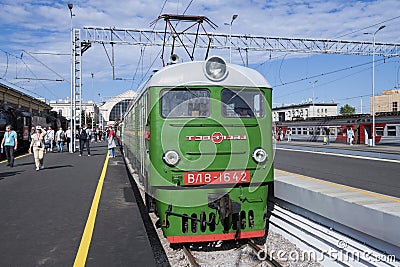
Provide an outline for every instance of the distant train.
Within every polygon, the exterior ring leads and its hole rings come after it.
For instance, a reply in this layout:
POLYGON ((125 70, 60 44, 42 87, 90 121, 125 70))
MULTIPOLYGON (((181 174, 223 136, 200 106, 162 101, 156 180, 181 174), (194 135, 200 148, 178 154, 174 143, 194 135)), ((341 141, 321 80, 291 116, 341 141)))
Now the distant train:
POLYGON ((18 138, 18 149, 26 149, 29 145, 29 135, 31 127, 38 125, 45 127, 51 126, 54 129, 61 127, 65 128, 67 123, 66 118, 61 116, 54 111, 51 111, 41 116, 33 115, 29 112, 14 108, 10 106, 2 104, 0 107, 0 140, 2 140, 7 125, 11 125, 13 129, 17 132, 18 138))
MULTIPOLYGON (((300 120, 277 122, 274 123, 274 133, 277 134, 281 130, 284 135, 284 139, 286 139, 290 128, 292 140, 316 142, 323 142, 326 127, 329 129, 330 138, 330 142, 347 143, 347 129, 352 128, 355 134, 354 143, 361 144, 368 144, 369 140, 372 140, 372 116, 365 114, 356 114, 358 115, 336 116, 330 117, 312 118, 305 120, 300 120)), ((400 113, 393 112, 395 113, 380 113, 375 116, 375 126, 376 132, 375 143, 377 144, 394 145, 400 145, 400 113)))
POLYGON ((149 210, 155 212, 159 218, 159 224, 169 243, 201 242, 205 241, 228 240, 263 237, 266 231, 267 191, 273 180, 272 133, 272 120, 270 107, 272 92, 270 84, 256 71, 239 65, 227 64, 221 57, 211 57, 204 61, 195 61, 170 65, 155 73, 147 82, 125 115, 122 130, 124 154, 129 163, 135 167, 139 176, 139 182, 146 190, 146 204, 149 210))

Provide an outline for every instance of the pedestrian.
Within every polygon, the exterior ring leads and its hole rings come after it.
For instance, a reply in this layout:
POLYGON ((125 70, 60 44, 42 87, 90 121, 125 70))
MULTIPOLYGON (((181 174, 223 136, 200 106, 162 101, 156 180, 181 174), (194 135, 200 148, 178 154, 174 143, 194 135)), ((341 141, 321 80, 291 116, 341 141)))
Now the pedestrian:
POLYGON ((71 129, 69 126, 65 132, 66 140, 67 148, 68 152, 70 148, 69 147, 71 140, 71 129))
POLYGON ((5 150, 6 155, 8 163, 7 166, 13 167, 14 165, 14 152, 17 148, 18 142, 17 137, 17 133, 13 130, 11 125, 7 125, 6 128, 1 144, 1 151, 5 150))
POLYGON ((87 150, 88 156, 92 156, 90 154, 90 131, 87 127, 87 125, 86 125, 82 128, 81 126, 78 135, 78 137, 80 145, 80 152, 79 156, 82 156, 84 147, 86 146, 87 150))
POLYGON ((283 141, 284 137, 283 131, 282 128, 280 128, 278 133, 279 135, 279 141, 283 141))
POLYGON ((108 147, 110 158, 114 158, 115 157, 115 153, 114 150, 116 146, 115 139, 115 133, 111 126, 109 126, 110 131, 109 132, 107 137, 107 141, 108 147))
POLYGON ((102 140, 102 135, 103 131, 100 129, 98 129, 98 142, 100 143, 102 140))
POLYGON ((349 145, 354 145, 352 144, 354 136, 354 132, 352 128, 353 127, 349 127, 347 130, 347 140, 349 145))
POLYGON ((28 139, 29 143, 31 141, 31 137, 36 131, 35 125, 34 127, 33 124, 29 133, 28 139))
POLYGON ((53 129, 49 126, 47 132, 47 138, 49 145, 48 151, 54 152, 53 151, 53 146, 55 137, 55 133, 53 129))
POLYGON ((57 147, 57 152, 63 152, 63 146, 66 139, 65 133, 62 128, 61 126, 58 131, 57 131, 55 135, 55 139, 57 147))
POLYGON ((108 128, 104 130, 104 135, 103 133, 104 137, 103 137, 105 142, 106 142, 110 131, 110 127, 112 130, 112 127, 108 126, 108 128))
POLYGON ((287 142, 291 142, 292 138, 292 131, 290 127, 287 131, 287 135, 288 139, 287 142))
POLYGON ((326 140, 325 144, 328 145, 330 145, 330 130, 327 126, 325 129, 325 134, 326 140))
POLYGON ((44 169, 44 159, 45 149, 44 138, 45 134, 41 127, 37 125, 36 130, 36 131, 31 137, 31 141, 29 149, 29 154, 32 154, 32 150, 33 151, 36 169, 36 171, 39 171, 39 169, 44 169))
POLYGON ((101 141, 101 137, 99 128, 96 128, 95 141, 98 142, 99 142, 100 139, 101 141))

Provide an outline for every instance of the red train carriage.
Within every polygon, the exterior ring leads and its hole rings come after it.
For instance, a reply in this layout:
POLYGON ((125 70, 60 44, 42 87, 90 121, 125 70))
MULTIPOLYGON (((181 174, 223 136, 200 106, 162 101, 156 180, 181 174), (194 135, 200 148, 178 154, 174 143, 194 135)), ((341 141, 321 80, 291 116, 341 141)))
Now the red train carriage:
MULTIPOLYGON (((354 143, 361 144, 369 144, 372 139, 372 116, 363 114, 357 114, 359 115, 343 116, 339 116, 320 118, 312 118, 305 120, 274 122, 274 132, 278 141, 279 131, 283 132, 283 139, 287 140, 289 131, 291 131, 291 139, 297 141, 323 142, 326 131, 329 128, 330 142, 347 143, 347 129, 352 128, 354 132, 354 143)), ((376 115, 375 122, 375 127, 376 131, 375 142, 377 144, 394 145, 400 145, 400 113, 381 113, 376 115)))

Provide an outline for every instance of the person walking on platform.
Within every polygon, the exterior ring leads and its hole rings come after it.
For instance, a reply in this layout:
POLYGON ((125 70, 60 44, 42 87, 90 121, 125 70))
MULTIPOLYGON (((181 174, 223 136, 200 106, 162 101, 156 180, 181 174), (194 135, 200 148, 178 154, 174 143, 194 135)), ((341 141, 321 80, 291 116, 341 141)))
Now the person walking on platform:
POLYGON ((45 135, 40 126, 36 126, 36 131, 31 137, 31 141, 29 149, 29 154, 32 154, 32 150, 33 150, 34 158, 35 159, 36 171, 39 171, 39 169, 44 169, 44 156, 45 152, 44 135, 45 135))
POLYGON ((111 126, 109 126, 110 131, 109 132, 107 137, 108 151, 109 149, 110 158, 114 158, 115 156, 114 150, 116 146, 115 139, 115 133, 111 126))
POLYGON ((282 128, 279 128, 278 133, 278 139, 279 141, 283 141, 284 137, 283 131, 282 128))
POLYGON ((66 141, 67 147, 68 152, 69 150, 69 145, 71 141, 71 129, 69 126, 65 132, 66 141))
POLYGON ((29 131, 28 141, 30 142, 31 141, 31 137, 36 131, 36 130, 35 126, 32 126, 30 132, 29 131))
POLYGON ((287 142, 291 142, 292 136, 292 131, 290 127, 287 131, 287 139, 288 137, 287 142))
POLYGON ((54 142, 55 134, 54 130, 49 126, 47 132, 47 136, 50 148, 49 146, 48 151, 54 152, 53 151, 53 146, 54 142))
POLYGON ((66 137, 65 138, 65 133, 62 128, 61 126, 58 131, 57 131, 55 135, 55 139, 57 147, 57 152, 63 152, 63 147, 66 137))
POLYGON ((88 154, 88 156, 92 156, 90 154, 90 131, 87 127, 87 125, 85 125, 84 128, 80 128, 78 136, 80 145, 80 152, 79 156, 82 156, 84 147, 86 146, 88 154))
POLYGON ((325 143, 326 145, 330 145, 330 130, 327 126, 325 129, 325 139, 326 139, 325 143))
POLYGON ((1 144, 1 150, 3 151, 4 148, 6 155, 8 163, 7 166, 13 167, 14 165, 14 152, 17 148, 18 143, 17 138, 17 134, 16 132, 12 130, 12 126, 7 124, 6 129, 1 144))
POLYGON ((349 145, 353 145, 354 132, 352 128, 353 127, 349 127, 347 130, 347 137, 348 143, 349 145))

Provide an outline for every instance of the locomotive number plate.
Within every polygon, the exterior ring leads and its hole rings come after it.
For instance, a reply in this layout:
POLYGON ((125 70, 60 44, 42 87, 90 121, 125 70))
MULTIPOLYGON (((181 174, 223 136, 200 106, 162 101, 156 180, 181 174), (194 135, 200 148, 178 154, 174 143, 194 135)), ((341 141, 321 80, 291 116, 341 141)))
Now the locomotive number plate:
POLYGON ((240 171, 235 171, 213 172, 186 172, 184 175, 184 185, 196 185, 217 184, 227 184, 246 183, 250 183, 250 172, 246 170, 238 170, 240 171))

